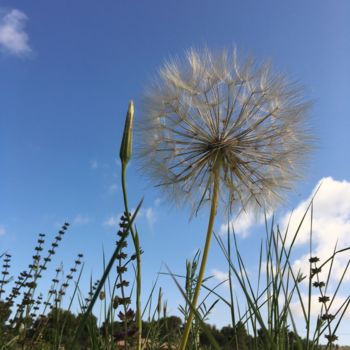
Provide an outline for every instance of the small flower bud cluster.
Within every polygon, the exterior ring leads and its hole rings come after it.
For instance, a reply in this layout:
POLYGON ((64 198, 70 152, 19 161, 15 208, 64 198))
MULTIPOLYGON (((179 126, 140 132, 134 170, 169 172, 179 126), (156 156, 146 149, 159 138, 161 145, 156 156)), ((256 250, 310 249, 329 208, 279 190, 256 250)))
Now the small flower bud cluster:
MULTIPOLYGON (((326 287, 326 283, 320 280, 319 275, 323 269, 315 265, 321 260, 316 256, 309 258, 310 264, 315 264, 311 268, 311 278, 316 276, 317 280, 312 283, 314 287, 319 289, 321 295, 318 297, 318 301, 322 304, 322 310, 326 310, 322 314, 318 319, 317 325, 319 329, 323 326, 326 321, 330 330, 330 323, 335 319, 335 315, 329 313, 329 309, 328 302, 330 301, 330 297, 324 294, 323 288, 326 287)), ((328 341, 329 345, 333 343, 339 338, 333 333, 329 334, 326 334, 325 337, 328 341)))
POLYGON ((66 293, 66 290, 69 286, 70 281, 74 278, 73 277, 74 273, 76 273, 79 265, 81 265, 81 259, 83 256, 83 254, 78 254, 73 267, 71 269, 70 267, 70 272, 66 275, 65 280, 61 285, 56 294, 54 301, 57 308, 61 304, 63 297, 66 293))
POLYGON ((100 282, 100 280, 96 280, 92 286, 91 285, 90 290, 87 297, 84 299, 85 303, 81 308, 83 313, 84 312, 87 310, 87 309, 93 297, 98 286, 100 282))
MULTIPOLYGON (((6 303, 9 307, 16 305, 13 319, 8 320, 11 327, 19 327, 20 324, 24 324, 26 329, 28 321, 27 318, 31 317, 32 319, 36 318, 42 304, 46 307, 50 305, 49 301, 43 301, 43 297, 42 293, 35 297, 35 292, 37 288, 39 279, 42 278, 42 272, 47 270, 47 264, 51 261, 52 255, 54 255, 65 233, 70 225, 68 222, 65 222, 56 235, 47 252, 46 256, 42 254, 44 250, 45 239, 46 235, 43 233, 39 233, 36 246, 34 248, 34 253, 32 256, 32 261, 28 266, 28 268, 20 273, 14 282, 14 285, 11 291, 5 299, 6 303), (15 303, 17 299, 21 297, 22 294, 22 298, 20 302, 15 303)), ((9 269, 9 259, 3 267, 9 269)), ((5 275, 7 275, 8 271, 4 269, 5 275)), ((6 278, 2 280, 6 283, 6 278)), ((8 259, 11 257, 4 256, 8 259)), ((0 289, 3 290, 2 286, 0 289)))
POLYGON ((116 243, 120 249, 116 257, 118 263, 116 268, 117 272, 117 281, 116 286, 119 292, 117 296, 114 297, 113 302, 113 308, 116 309, 120 307, 123 309, 119 311, 118 316, 119 320, 124 324, 124 332, 114 334, 115 339, 119 340, 123 339, 127 342, 129 338, 134 336, 137 331, 135 324, 135 312, 130 308, 131 298, 127 294, 126 288, 129 288, 130 282, 124 277, 128 270, 129 263, 136 259, 136 254, 132 254, 130 259, 125 251, 128 245, 126 240, 129 234, 129 218, 131 217, 131 213, 124 212, 120 219, 119 226, 119 230, 117 234, 119 238, 116 243))
POLYGON ((2 280, 0 280, 0 300, 3 293, 5 293, 5 289, 4 291, 5 286, 10 280, 8 276, 9 276, 9 271, 11 259, 11 255, 6 253, 7 254, 4 254, 2 269, 3 268, 1 275, 2 273, 2 280))

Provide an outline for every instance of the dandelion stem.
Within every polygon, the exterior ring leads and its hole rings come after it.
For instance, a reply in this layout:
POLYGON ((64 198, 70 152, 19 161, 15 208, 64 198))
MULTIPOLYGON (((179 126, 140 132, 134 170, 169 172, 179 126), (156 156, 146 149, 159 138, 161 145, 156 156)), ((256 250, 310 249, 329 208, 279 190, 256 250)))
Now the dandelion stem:
POLYGON ((217 211, 219 194, 219 178, 220 162, 218 158, 213 168, 213 196, 211 202, 211 207, 209 220, 206 238, 204 249, 201 262, 200 269, 192 301, 191 300, 193 308, 190 309, 190 313, 187 320, 181 342, 179 350, 185 350, 191 328, 192 323, 194 316, 194 311, 193 311, 196 307, 204 274, 210 246, 212 235, 214 223, 217 211))

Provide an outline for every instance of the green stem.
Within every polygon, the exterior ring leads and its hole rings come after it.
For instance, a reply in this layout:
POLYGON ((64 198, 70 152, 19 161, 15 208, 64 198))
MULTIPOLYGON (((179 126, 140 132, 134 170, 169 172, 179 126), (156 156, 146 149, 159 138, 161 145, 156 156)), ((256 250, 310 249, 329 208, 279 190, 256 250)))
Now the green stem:
MULTIPOLYGON (((135 248, 136 260, 137 269, 136 270, 136 282, 137 280, 136 287, 136 323, 138 331, 137 336, 137 350, 141 350, 142 342, 142 329, 141 306, 141 258, 139 240, 137 232, 134 231, 133 226, 131 226, 130 231, 132 236, 133 242, 135 248)), ((125 211, 129 222, 130 222, 130 218, 128 206, 128 201, 126 187, 126 166, 128 165, 122 162, 122 188, 124 203, 125 211)))
POLYGON ((209 251, 213 228, 217 210, 219 194, 219 166, 218 161, 215 167, 214 165, 213 174, 213 197, 212 197, 210 214, 206 238, 204 249, 202 257, 200 269, 195 289, 193 298, 192 303, 193 308, 190 309, 190 313, 187 320, 181 342, 179 350, 185 350, 187 343, 193 320, 194 316, 194 311, 193 311, 196 307, 204 274, 209 251))

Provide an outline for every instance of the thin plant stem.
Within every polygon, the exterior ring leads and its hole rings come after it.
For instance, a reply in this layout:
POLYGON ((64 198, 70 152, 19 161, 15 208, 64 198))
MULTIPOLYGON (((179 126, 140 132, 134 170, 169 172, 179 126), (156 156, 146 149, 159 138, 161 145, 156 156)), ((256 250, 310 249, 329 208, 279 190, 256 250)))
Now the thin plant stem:
MULTIPOLYGON (((132 236, 134 247, 135 247, 136 261, 137 268, 136 269, 136 282, 137 280, 136 287, 136 323, 138 331, 137 336, 137 350, 141 350, 142 344, 142 329, 141 306, 141 255, 138 235, 136 231, 136 234, 133 227, 131 224, 130 231, 132 236)), ((130 218, 127 194, 126 185, 126 170, 127 164, 122 161, 122 188, 124 204, 126 215, 130 223, 130 218)))
MULTIPOLYGON (((219 161, 217 160, 213 170, 213 197, 212 197, 210 214, 207 232, 205 244, 201 262, 200 269, 194 293, 192 302, 193 308, 196 308, 202 282, 204 276, 205 268, 207 260, 212 236, 214 223, 217 211, 219 194, 219 161)), ((179 350, 185 350, 191 328, 192 323, 194 316, 194 312, 192 308, 191 309, 184 330, 179 350)))
MULTIPOLYGON (((309 266, 309 271, 308 292, 308 307, 306 323, 306 331, 307 329, 306 338, 306 350, 310 349, 310 320, 311 310, 312 282, 312 277, 311 279, 312 271, 312 264, 310 261, 309 266)), ((309 248, 310 260, 312 256, 312 239, 313 229, 312 225, 313 221, 313 200, 311 203, 311 208, 310 229, 310 233, 309 248)))

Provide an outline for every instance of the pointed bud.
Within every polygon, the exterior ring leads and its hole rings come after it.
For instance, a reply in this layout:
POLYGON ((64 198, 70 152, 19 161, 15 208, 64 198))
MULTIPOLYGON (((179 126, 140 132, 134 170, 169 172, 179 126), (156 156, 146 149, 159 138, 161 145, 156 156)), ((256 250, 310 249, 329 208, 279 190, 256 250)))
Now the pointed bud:
POLYGON ((125 167, 131 158, 132 152, 132 131, 133 127, 134 111, 134 107, 132 99, 129 104, 128 111, 126 117, 123 136, 121 145, 120 150, 120 159, 122 163, 123 167, 124 165, 125 167))
POLYGON ((21 335, 25 333, 25 325, 22 323, 20 323, 18 330, 19 334, 21 335))
POLYGON ((167 302, 165 301, 163 305, 163 315, 164 321, 166 319, 167 315, 167 302))
POLYGON ((157 310, 158 316, 160 316, 162 308, 162 288, 160 288, 159 291, 158 297, 157 310))

